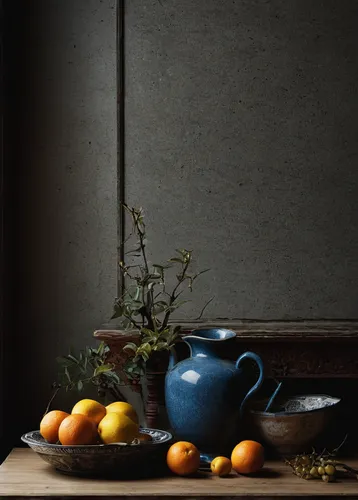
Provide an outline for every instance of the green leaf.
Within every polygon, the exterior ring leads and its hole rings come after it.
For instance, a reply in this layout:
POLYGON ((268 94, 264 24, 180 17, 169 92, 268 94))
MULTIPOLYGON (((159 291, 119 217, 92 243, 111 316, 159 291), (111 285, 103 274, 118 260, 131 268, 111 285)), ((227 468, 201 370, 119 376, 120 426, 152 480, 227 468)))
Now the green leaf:
POLYGON ((83 387, 83 383, 80 379, 77 383, 77 389, 80 393, 82 391, 83 387))
POLYGON ((123 307, 122 305, 117 303, 117 304, 114 305, 114 311, 112 317, 111 315, 111 319, 114 319, 119 318, 123 316, 123 307))
POLYGON ((56 359, 57 363, 58 363, 63 367, 67 367, 72 365, 73 363, 68 358, 64 357, 57 357, 56 359))
POLYGON ((107 365, 102 365, 96 368, 94 372, 94 376, 98 376, 99 374, 104 373, 113 369, 113 365, 111 364, 105 364, 107 365))
POLYGON ((141 329, 141 333, 142 333, 151 337, 152 336, 156 333, 155 332, 151 330, 144 327, 142 328, 141 329))
POLYGON ((74 363, 78 364, 78 360, 73 355, 69 354, 68 354, 67 358, 73 362, 74 363))
POLYGON ((179 258, 175 257, 170 259, 169 258, 169 262, 174 262, 178 263, 183 264, 183 260, 179 258))
POLYGON ((168 303, 164 301, 159 301, 154 304, 154 314, 158 314, 165 311, 168 306, 168 303))
POLYGON ((129 350, 136 352, 137 350, 137 345, 135 343, 131 342, 130 342, 126 344, 123 348, 124 351, 129 350))
POLYGON ((99 346, 97 351, 99 356, 102 356, 104 354, 105 348, 105 343, 103 342, 101 342, 99 346))
POLYGON ((66 377, 71 384, 71 378, 67 367, 65 367, 64 372, 66 377))
POLYGON ((168 349, 168 343, 166 342, 158 342, 153 348, 154 351, 159 351, 168 349))
POLYGON ((144 342, 139 346, 137 350, 137 354, 143 355, 144 353, 148 355, 148 357, 152 350, 152 349, 151 345, 147 342, 144 342))

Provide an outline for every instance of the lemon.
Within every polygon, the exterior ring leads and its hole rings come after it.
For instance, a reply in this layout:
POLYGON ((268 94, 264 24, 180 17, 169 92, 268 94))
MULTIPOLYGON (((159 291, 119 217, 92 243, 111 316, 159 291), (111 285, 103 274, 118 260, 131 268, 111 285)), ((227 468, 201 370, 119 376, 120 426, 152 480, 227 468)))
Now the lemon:
POLYGON ((71 414, 78 414, 85 415, 94 421, 97 425, 102 419, 106 414, 106 410, 105 406, 98 402, 94 400, 90 399, 83 399, 76 403, 72 410, 71 414))
POLYGON ((120 442, 130 444, 139 434, 139 425, 122 413, 110 412, 101 420, 98 426, 98 431, 102 440, 105 444, 116 443, 120 442))
POLYGON ((121 413, 127 416, 136 423, 138 423, 138 417, 136 412, 133 406, 126 402, 118 401, 112 403, 105 407, 108 414, 113 412, 117 413, 121 413))

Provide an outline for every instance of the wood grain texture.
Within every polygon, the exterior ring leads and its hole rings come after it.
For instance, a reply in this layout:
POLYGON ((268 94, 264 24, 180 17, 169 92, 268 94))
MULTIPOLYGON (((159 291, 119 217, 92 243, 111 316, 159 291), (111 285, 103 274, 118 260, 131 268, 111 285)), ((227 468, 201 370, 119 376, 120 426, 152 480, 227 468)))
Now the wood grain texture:
MULTIPOLYGON (((244 477, 233 474, 227 478, 219 478, 203 472, 198 478, 165 477, 158 479, 132 480, 124 481, 85 479, 62 475, 56 472, 30 449, 14 449, 0 468, 0 498, 4 498, 85 497, 126 498, 136 499, 163 498, 229 498, 242 498, 248 496, 258 498, 280 497, 280 498, 316 496, 358 498, 358 482, 354 479, 348 479, 337 483, 327 484, 320 481, 306 481, 296 478, 285 464, 278 462, 272 462, 267 464, 260 477, 244 477)), ((349 461, 351 465, 357 467, 358 461, 349 461)))
MULTIPOLYGON (((188 333, 197 328, 227 328, 236 332, 238 340, 242 339, 274 341, 277 340, 289 340, 296 341, 303 340, 307 341, 316 340, 344 339, 351 340, 358 340, 358 321, 352 320, 312 320, 290 321, 263 321, 245 320, 210 319, 206 320, 199 320, 177 321, 172 323, 182 325, 183 335, 188 333)), ((134 336, 139 335, 137 331, 128 331, 124 332, 118 329, 104 325, 102 328, 94 332, 94 336, 99 339, 109 341, 122 341, 123 336, 134 336)))

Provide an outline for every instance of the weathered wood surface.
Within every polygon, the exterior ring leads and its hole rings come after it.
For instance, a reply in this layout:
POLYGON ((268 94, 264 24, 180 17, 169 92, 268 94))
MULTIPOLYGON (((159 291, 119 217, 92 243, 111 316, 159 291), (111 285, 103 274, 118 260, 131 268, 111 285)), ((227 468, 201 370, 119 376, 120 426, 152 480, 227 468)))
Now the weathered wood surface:
MULTIPOLYGON (((182 325, 183 331, 183 335, 197 328, 227 328, 236 332, 238 340, 242 339, 274 341, 277 340, 289 340, 296 341, 301 339, 306 341, 317 340, 331 340, 345 339, 358 342, 358 321, 335 321, 321 320, 281 321, 227 320, 217 320, 177 321, 182 325)), ((120 341, 123 336, 139 335, 136 331, 130 332, 122 332, 119 330, 108 327, 97 330, 94 334, 95 338, 114 341, 116 340, 120 341)))
MULTIPOLYGON (((185 498, 223 498, 234 499, 247 497, 262 498, 278 497, 282 498, 297 497, 335 497, 358 498, 358 481, 354 479, 345 479, 336 483, 327 484, 320 481, 304 481, 292 475, 288 466, 279 462, 269 462, 259 477, 244 477, 233 474, 227 478, 221 478, 215 477, 208 473, 202 473, 196 478, 167 477, 141 480, 102 480, 78 478, 57 473, 30 449, 14 449, 0 468, 0 498, 37 498, 54 497, 67 498, 82 497, 129 498, 133 500, 137 498, 146 499, 158 498, 167 499, 176 497, 185 498)), ((353 466, 358 467, 358 461, 347 461, 353 466)))
MULTIPOLYGON (((252 350, 262 357, 265 367, 266 377, 283 378, 358 378, 358 321, 271 321, 267 322, 259 321, 238 321, 216 320, 212 321, 182 322, 182 336, 189 333, 196 328, 206 328, 219 327, 228 328, 236 332, 236 348, 231 345, 222 346, 222 354, 226 357, 236 357, 245 350, 252 350)), ((138 336, 138 332, 125 332, 110 330, 99 330, 94 333, 95 337, 109 344, 113 358, 110 360, 120 367, 123 360, 122 348, 129 339, 134 341, 138 336)))

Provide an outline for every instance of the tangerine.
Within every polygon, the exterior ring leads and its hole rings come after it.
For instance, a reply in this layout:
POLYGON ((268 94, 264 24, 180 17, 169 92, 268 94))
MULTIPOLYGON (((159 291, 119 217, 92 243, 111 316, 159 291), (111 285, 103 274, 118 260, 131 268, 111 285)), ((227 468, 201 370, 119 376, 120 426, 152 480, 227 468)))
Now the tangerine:
POLYGON ((85 415, 79 414, 71 414, 64 419, 61 424, 58 432, 60 443, 63 445, 82 445, 95 444, 98 438, 97 428, 94 420, 85 415))
POLYGON ((221 477, 226 476, 230 474, 232 468, 232 464, 230 460, 226 457, 222 456, 217 456, 212 460, 210 465, 212 473, 221 477))
POLYGON ((259 443, 255 441, 249 440, 244 440, 237 445, 233 450, 231 456, 232 467, 233 467, 235 471, 241 474, 249 474, 257 472, 263 467, 264 463, 264 450, 263 446, 259 443))
POLYGON ((65 418, 69 416, 69 414, 63 411, 59 410, 53 410, 45 414, 40 423, 40 433, 44 439, 48 442, 53 444, 57 442, 59 439, 58 433, 60 425, 65 418))
POLYGON ((189 442, 183 441, 178 441, 172 445, 169 449, 167 453, 167 464, 170 470, 176 474, 182 476, 186 476, 194 473, 198 470, 200 463, 200 454, 198 450, 195 445, 189 442))

